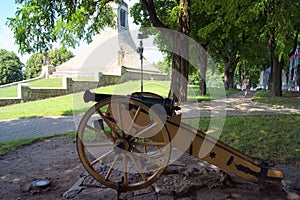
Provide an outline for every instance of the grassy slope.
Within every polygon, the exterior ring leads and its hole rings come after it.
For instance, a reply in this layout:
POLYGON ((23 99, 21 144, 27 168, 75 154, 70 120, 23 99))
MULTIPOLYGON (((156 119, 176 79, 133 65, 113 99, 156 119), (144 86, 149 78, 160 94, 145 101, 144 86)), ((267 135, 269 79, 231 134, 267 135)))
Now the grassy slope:
MULTIPOLYGON (((31 82, 28 83, 30 87, 35 87, 39 88, 48 87, 58 88, 62 87, 62 79, 60 78, 54 78, 50 79, 42 79, 31 82)), ((15 85, 13 86, 2 88, 0 88, 0 98, 11 97, 16 97, 18 96, 17 92, 17 86, 15 85)))

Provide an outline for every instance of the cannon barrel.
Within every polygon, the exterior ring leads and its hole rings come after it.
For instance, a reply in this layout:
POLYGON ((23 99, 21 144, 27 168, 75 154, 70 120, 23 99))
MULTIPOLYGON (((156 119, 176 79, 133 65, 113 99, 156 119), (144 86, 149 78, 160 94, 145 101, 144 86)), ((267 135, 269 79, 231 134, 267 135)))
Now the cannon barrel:
MULTIPOLYGON (((167 115, 172 116, 174 110, 179 110, 180 108, 176 106, 175 108, 174 105, 174 101, 168 98, 157 98, 141 96, 129 96, 130 98, 138 100, 144 103, 149 107, 153 106, 153 105, 157 104, 163 107, 164 107, 165 111, 166 111, 167 115)), ((85 103, 92 101, 99 102, 104 100, 105 99, 113 97, 125 97, 122 95, 114 95, 108 94, 92 93, 91 91, 87 90, 86 90, 83 97, 85 103)))

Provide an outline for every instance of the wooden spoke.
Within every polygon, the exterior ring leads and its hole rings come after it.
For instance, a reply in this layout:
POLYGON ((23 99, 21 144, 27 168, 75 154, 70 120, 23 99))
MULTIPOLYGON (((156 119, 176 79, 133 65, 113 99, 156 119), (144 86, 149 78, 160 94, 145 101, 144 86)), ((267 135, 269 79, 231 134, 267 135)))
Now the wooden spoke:
POLYGON ((161 153, 162 152, 160 148, 159 147, 154 145, 157 150, 161 153))
POLYGON ((139 115, 140 111, 141 111, 141 107, 137 107, 139 108, 137 109, 135 114, 132 120, 128 130, 129 134, 130 134, 133 127, 133 125, 134 125, 138 115, 139 115))
POLYGON ((161 167, 161 163, 145 154, 140 151, 134 147, 133 150, 135 152, 140 154, 138 155, 148 160, 159 167, 161 167))
MULTIPOLYGON (((123 120, 120 119, 122 119, 121 112, 121 105, 120 104, 122 103, 117 103, 117 123, 120 129, 123 130, 123 126, 124 128, 123 124, 123 120)), ((124 135, 122 131, 120 133, 120 137, 123 137, 124 135)))
POLYGON ((138 142, 133 142, 131 143, 137 146, 145 146, 145 145, 158 147, 159 146, 163 146, 168 145, 166 143, 162 142, 151 142, 153 141, 149 142, 140 142, 136 141, 138 142))
POLYGON ((115 144, 111 143, 84 143, 84 146, 87 147, 99 147, 108 146, 112 146, 115 144))
POLYGON ((127 167, 127 163, 126 154, 123 154, 123 161, 124 175, 124 179, 123 183, 126 187, 128 184, 128 180, 127 167))
MULTIPOLYGON (((144 153, 147 154, 147 146, 148 145, 144 144, 144 153)), ((145 139, 144 140, 145 142, 145 139)))
POLYGON ((94 161, 90 163, 90 166, 92 166, 101 160, 113 153, 113 150, 111 150, 107 152, 98 158, 94 160, 94 161))
POLYGON ((91 130, 103 135, 106 137, 107 137, 112 140, 114 139, 111 135, 107 134, 106 135, 103 131, 96 129, 93 127, 87 124, 86 123, 86 127, 91 130))
POLYGON ((146 182, 148 178, 146 176, 140 166, 131 154, 128 154, 128 155, 133 162, 134 162, 135 166, 139 172, 144 181, 146 182))
POLYGON ((139 132, 135 135, 133 135, 135 136, 131 138, 130 141, 131 142, 136 138, 140 136, 144 133, 148 131, 156 126, 157 126, 158 123, 155 123, 151 125, 139 132))
POLYGON ((117 135, 114 129, 114 125, 112 125, 111 121, 108 119, 107 118, 100 110, 100 109, 101 108, 97 109, 97 112, 109 127, 111 130, 113 138, 116 138, 117 136, 117 135))
POLYGON ((109 176, 110 176, 114 166, 119 156, 118 154, 117 154, 114 159, 113 162, 110 167, 108 172, 107 173, 105 177, 105 180, 108 180, 109 176))

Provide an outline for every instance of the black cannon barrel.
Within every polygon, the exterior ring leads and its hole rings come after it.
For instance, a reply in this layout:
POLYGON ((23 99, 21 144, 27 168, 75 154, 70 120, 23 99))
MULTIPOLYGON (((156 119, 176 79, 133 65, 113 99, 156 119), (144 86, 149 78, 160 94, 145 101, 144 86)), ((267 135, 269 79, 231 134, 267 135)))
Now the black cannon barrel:
MULTIPOLYGON (((129 96, 130 98, 135 99, 141 101, 147 105, 149 107, 150 107, 156 104, 161 105, 165 110, 167 114, 167 115, 172 116, 172 114, 174 110, 174 101, 168 98, 158 98, 139 96, 129 96)), ((95 93, 90 92, 92 91, 87 90, 86 90, 83 97, 85 103, 92 101, 99 102, 104 100, 105 99, 113 97, 119 97, 117 96, 123 97, 125 96, 120 95, 103 94, 95 93)), ((175 107, 175 110, 178 110, 178 107, 175 107)))
POLYGON ((91 101, 99 102, 104 100, 104 99, 112 97, 112 95, 110 94, 105 94, 93 93, 89 90, 86 90, 83 96, 83 99, 85 103, 87 103, 91 101))

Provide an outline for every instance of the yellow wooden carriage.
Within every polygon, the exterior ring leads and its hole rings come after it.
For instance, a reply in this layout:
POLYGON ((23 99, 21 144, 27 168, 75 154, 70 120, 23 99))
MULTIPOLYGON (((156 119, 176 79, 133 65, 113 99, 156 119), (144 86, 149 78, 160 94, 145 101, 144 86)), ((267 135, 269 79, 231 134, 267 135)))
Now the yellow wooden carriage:
POLYGON ((97 94, 86 91, 84 95, 85 102, 93 101, 98 102, 88 110, 83 117, 78 127, 77 138, 77 148, 79 156, 86 170, 97 180, 108 187, 113 188, 121 192, 140 189, 150 185, 160 177, 167 166, 171 156, 172 149, 175 148, 215 165, 222 169, 245 179, 259 184, 268 183, 280 184, 284 176, 282 172, 271 168, 270 163, 249 156, 182 122, 181 121, 181 115, 175 112, 180 109, 171 99, 165 98, 155 94, 146 92, 140 93, 134 93, 128 96, 123 96, 103 94, 97 94))

